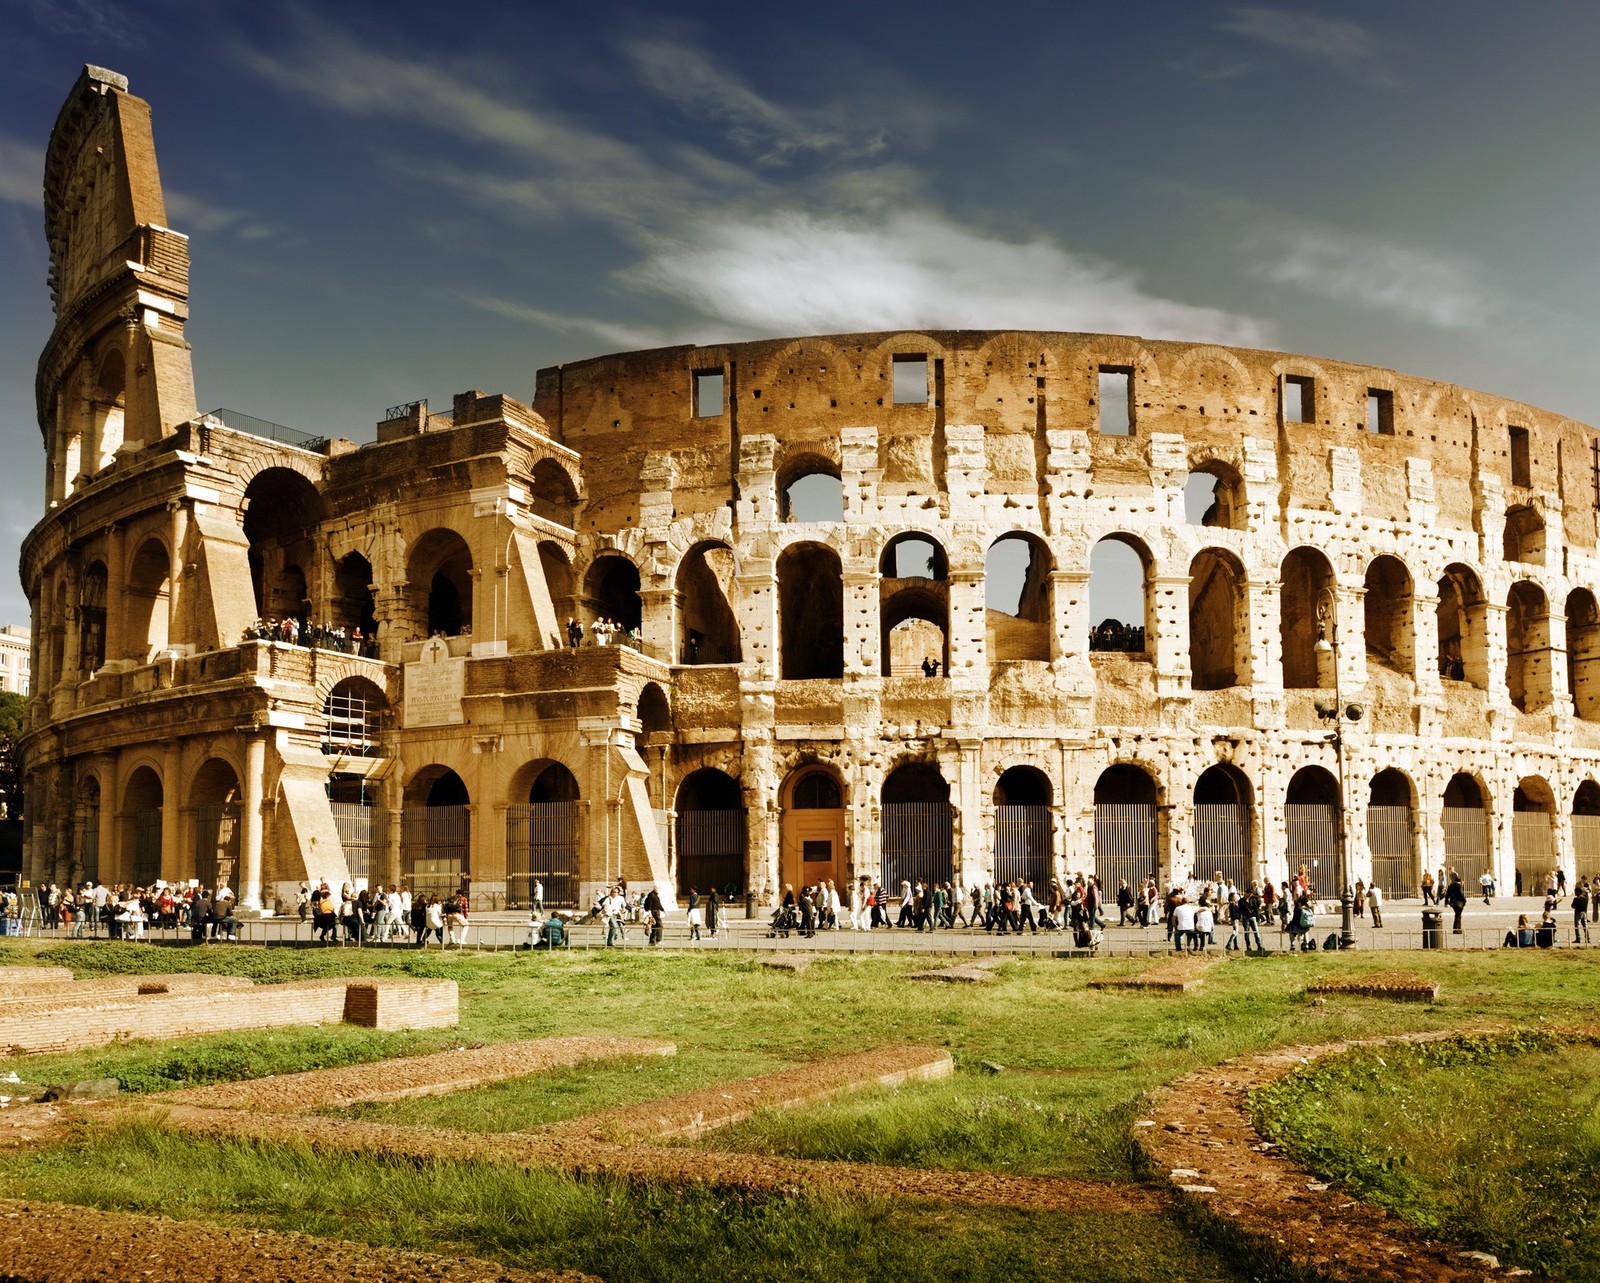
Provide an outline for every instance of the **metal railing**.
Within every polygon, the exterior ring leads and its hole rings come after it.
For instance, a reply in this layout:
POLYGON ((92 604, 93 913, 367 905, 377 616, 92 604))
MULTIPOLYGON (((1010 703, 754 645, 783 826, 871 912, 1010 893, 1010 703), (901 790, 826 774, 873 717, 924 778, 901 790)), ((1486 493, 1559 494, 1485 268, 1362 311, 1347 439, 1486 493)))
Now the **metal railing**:
POLYGON ((208 417, 216 419, 232 430, 304 449, 315 450, 326 443, 326 437, 316 435, 227 408, 219 408, 210 412, 208 417))

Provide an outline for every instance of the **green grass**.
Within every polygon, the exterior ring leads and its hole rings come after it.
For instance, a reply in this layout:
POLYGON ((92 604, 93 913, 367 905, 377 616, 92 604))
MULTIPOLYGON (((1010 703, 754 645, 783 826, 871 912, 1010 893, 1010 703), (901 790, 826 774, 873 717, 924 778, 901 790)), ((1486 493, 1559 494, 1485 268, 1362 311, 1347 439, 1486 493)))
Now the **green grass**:
MULTIPOLYGON (((1273 1045, 1504 1023, 1591 1021, 1600 990, 1600 955, 1527 951, 1230 960, 1209 970, 1203 988, 1182 997, 1086 989, 1090 977, 1142 969, 1144 961, 1018 958, 984 986, 922 985, 903 979, 927 959, 889 956, 819 960, 801 976, 764 969, 747 955, 574 953, 550 957, 151 946, 146 945, 0 943, 0 965, 53 962, 82 973, 209 970, 279 981, 305 976, 407 974, 453 977, 461 987, 462 1023, 452 1031, 382 1034, 347 1027, 219 1035, 170 1044, 136 1042, 62 1056, 0 1059, 0 1068, 36 1082, 116 1075, 134 1092, 548 1034, 618 1034, 673 1040, 678 1057, 619 1060, 435 1098, 357 1109, 360 1116, 465 1130, 518 1129, 894 1042, 944 1046, 958 1072, 945 1082, 860 1092, 789 1112, 769 1111, 700 1143, 746 1151, 939 1167, 1140 1179, 1128 1143, 1143 1092, 1182 1073, 1273 1045), (1431 1007, 1334 996, 1318 1006, 1303 994, 1311 979, 1398 965, 1441 981, 1442 999, 1431 1007)), ((0 1156, 0 1193, 294 1228, 384 1242, 444 1245, 521 1264, 577 1266, 614 1278, 662 1278, 683 1262, 744 1277, 848 1276, 1206 1278, 1228 1274, 1206 1243, 1216 1232, 1160 1218, 1038 1218, 957 1207, 910 1208, 816 1195, 749 1199, 730 1208, 721 1194, 617 1186, 471 1165, 410 1165, 209 1141, 170 1146, 138 1132, 86 1138, 40 1154, 0 1156)), ((1240 1264, 1240 1277, 1278 1275, 1240 1264)), ((1514 1143, 1537 1148, 1531 1132, 1514 1143)))
POLYGON ((1251 1094, 1258 1126, 1307 1166, 1432 1234, 1493 1253, 1509 1264, 1569 1278, 1600 1278, 1600 1044, 1529 1030, 1510 1035, 1470 1036, 1417 1046, 1364 1049, 1308 1068, 1251 1094))

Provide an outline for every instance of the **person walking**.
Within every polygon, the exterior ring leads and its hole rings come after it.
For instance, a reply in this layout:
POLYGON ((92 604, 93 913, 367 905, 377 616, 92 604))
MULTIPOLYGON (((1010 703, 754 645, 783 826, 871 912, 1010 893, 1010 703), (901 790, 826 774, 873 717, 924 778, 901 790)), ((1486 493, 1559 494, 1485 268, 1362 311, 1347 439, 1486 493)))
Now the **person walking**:
POLYGON ((1494 888, 1494 879, 1492 873, 1486 869, 1480 876, 1479 883, 1485 905, 1491 905, 1494 888))
POLYGON ((1426 906, 1435 902, 1435 880, 1431 870, 1424 869, 1422 874, 1421 885, 1422 903, 1426 906))
POLYGON ((1574 888, 1571 903, 1574 920, 1574 944, 1590 942, 1588 916, 1592 892, 1591 885, 1587 878, 1580 878, 1574 888))
POLYGON ((720 918, 720 903, 717 891, 714 885, 708 889, 706 900, 706 924, 709 937, 713 939, 718 938, 720 918))
POLYGON ((1452 934, 1463 934, 1462 920, 1463 912, 1467 902, 1467 896, 1458 872, 1451 872, 1448 886, 1444 898, 1445 905, 1451 909, 1454 916, 1452 934))
POLYGON ((1368 905, 1371 911, 1372 924, 1375 929, 1382 927, 1382 910, 1383 898, 1381 888, 1374 882, 1367 890, 1368 905))

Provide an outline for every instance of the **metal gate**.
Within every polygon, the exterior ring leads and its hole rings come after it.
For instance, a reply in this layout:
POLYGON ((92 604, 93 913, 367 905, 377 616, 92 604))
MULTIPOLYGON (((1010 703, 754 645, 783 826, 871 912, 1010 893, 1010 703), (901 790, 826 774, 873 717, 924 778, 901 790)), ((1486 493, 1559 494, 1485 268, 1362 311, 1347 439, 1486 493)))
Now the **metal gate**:
POLYGON ((238 803, 212 803, 197 807, 195 813, 195 876, 203 888, 214 889, 223 886, 234 887, 239 856, 241 807, 238 803))
POLYGON ((953 805, 947 802, 921 802, 917 803, 885 803, 882 808, 882 882, 891 897, 897 896, 901 882, 953 882, 953 805))
POLYGON ((1575 863, 1575 878, 1591 878, 1600 877, 1600 815, 1573 814, 1571 818, 1573 851, 1575 863))
POLYGON ((999 882, 1026 881, 1039 891, 1047 887, 1053 875, 1051 810, 1047 805, 1000 805, 995 808, 994 855, 994 881, 999 882))
POLYGON ((469 884, 470 811, 465 805, 409 807, 402 813, 402 869, 415 897, 435 895, 444 900, 469 884))
POLYGON ((387 812, 380 808, 358 803, 329 803, 349 873, 353 880, 370 879, 375 871, 383 866, 382 854, 386 844, 387 812))
POLYGON ((1408 897, 1418 895, 1416 862, 1413 852, 1412 812, 1409 806, 1370 806, 1366 813, 1366 832, 1372 867, 1372 881, 1389 897, 1408 897))
POLYGON ((744 895, 745 880, 746 812, 741 808, 717 810, 683 810, 678 812, 676 824, 678 886, 680 890, 694 889, 702 891, 715 888, 727 898, 744 895))
POLYGON ((1324 803, 1287 803, 1285 807, 1286 851, 1288 868, 1292 871, 1303 865, 1308 869, 1311 885, 1319 895, 1341 890, 1344 882, 1339 839, 1337 807, 1324 803))
POLYGON ((1556 864, 1555 847, 1551 816, 1544 812, 1514 812, 1512 819, 1512 832, 1515 867, 1525 895, 1541 895, 1545 891, 1548 879, 1556 864))
POLYGON ((1095 871, 1103 889, 1114 890, 1124 878, 1131 888, 1140 888, 1150 876, 1159 878, 1156 806, 1150 803, 1100 803, 1094 807, 1095 835, 1095 871))
POLYGON ((1459 874, 1469 897, 1478 892, 1480 877, 1488 867, 1487 814, 1482 807, 1443 807, 1441 813, 1447 871, 1453 869, 1459 874))
POLYGON ((579 844, 579 803, 572 802, 512 805, 507 809, 507 907, 527 907, 533 903, 533 884, 536 879, 542 886, 545 905, 576 908, 578 901, 579 844))
MULTIPOLYGON (((90 882, 98 884, 100 879, 99 860, 99 830, 100 814, 97 808, 80 814, 78 840, 78 864, 77 883, 90 882)), ((148 882, 135 885, 148 886, 148 882)))
POLYGON ((133 883, 140 887, 150 887, 161 877, 162 823, 162 809, 155 808, 137 812, 134 817, 133 883))
POLYGON ((1217 872, 1237 886, 1247 886, 1251 878, 1250 828, 1251 813, 1249 808, 1235 803, 1213 804, 1195 804, 1194 829, 1195 863, 1190 875, 1197 879, 1207 879, 1217 872))

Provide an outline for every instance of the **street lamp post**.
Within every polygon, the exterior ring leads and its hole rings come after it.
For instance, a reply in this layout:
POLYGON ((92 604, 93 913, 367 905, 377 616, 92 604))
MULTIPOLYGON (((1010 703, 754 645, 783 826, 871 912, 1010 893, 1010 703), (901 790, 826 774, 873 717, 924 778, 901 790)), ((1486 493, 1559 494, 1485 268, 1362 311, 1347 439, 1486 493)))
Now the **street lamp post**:
POLYGON ((1341 950, 1354 947, 1352 884, 1346 816, 1346 798, 1343 725, 1346 718, 1353 722, 1359 721, 1363 711, 1359 704, 1344 705, 1340 683, 1339 631, 1335 596, 1331 587, 1323 587, 1319 593, 1317 605, 1318 634, 1315 649, 1318 654, 1332 654, 1334 674, 1334 700, 1331 706, 1318 701, 1315 706, 1319 718, 1332 724, 1331 741, 1335 749, 1338 798, 1337 815, 1337 837, 1341 882, 1341 926, 1339 945, 1341 950))

